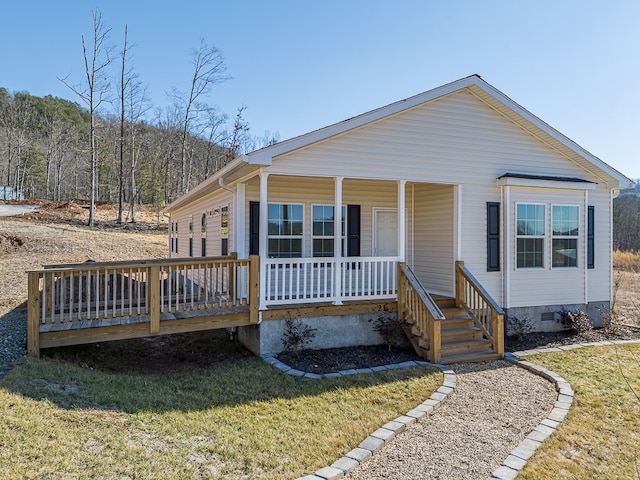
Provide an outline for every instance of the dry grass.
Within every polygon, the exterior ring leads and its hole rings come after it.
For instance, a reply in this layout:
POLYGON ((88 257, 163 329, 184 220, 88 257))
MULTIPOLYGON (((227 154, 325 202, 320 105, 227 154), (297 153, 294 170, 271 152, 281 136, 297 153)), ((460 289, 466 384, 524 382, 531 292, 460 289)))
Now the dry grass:
POLYGON ((442 373, 426 366, 331 379, 314 380, 288 376, 255 357, 184 374, 145 376, 107 374, 84 369, 58 361, 30 360, 16 368, 0 382, 0 479, 42 478, 59 479, 65 478, 150 479, 183 478, 283 479, 301 476, 329 464, 359 444, 371 431, 414 407, 428 397, 441 383, 442 373))
POLYGON ((518 478, 527 479, 640 479, 640 345, 633 345, 592 348, 527 357, 529 361, 545 366, 563 376, 572 386, 575 392, 575 398, 566 420, 535 454, 518 478))
POLYGON ((640 252, 630 251, 626 251, 624 252, 617 250, 613 252, 613 262, 614 270, 619 271, 631 272, 640 273, 640 252))

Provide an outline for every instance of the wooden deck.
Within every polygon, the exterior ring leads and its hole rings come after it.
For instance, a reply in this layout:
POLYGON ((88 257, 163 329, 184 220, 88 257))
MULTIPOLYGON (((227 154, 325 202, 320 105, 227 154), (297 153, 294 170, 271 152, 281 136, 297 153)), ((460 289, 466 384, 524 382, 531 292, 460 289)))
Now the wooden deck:
POLYGON ((28 354, 39 357, 40 349, 61 346, 249 325, 258 323, 258 256, 243 261, 231 256, 227 257, 196 259, 176 259, 58 265, 47 265, 43 270, 29 271, 28 326, 28 354))
POLYGON ((357 299, 347 300, 334 293, 320 297, 334 300, 318 301, 313 296, 299 303, 292 301, 293 284, 287 284, 290 297, 282 294, 281 304, 270 304, 260 312, 259 259, 256 255, 241 261, 233 254, 229 257, 165 259, 116 262, 51 265, 28 273, 28 355, 38 356, 43 348, 252 325, 263 321, 394 312, 417 353, 433 363, 477 360, 503 357, 503 312, 461 262, 456 263, 456 298, 440 298, 427 292, 410 268, 401 262, 397 266, 397 294, 390 298, 388 292, 377 296, 376 283, 357 299))

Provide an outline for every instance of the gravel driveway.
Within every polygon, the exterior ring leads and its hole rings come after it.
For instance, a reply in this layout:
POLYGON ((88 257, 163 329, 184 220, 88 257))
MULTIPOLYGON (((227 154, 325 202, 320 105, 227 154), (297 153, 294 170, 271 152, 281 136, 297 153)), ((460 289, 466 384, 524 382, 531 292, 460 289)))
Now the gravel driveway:
POLYGON ((360 479, 374 480, 379 479, 487 479, 498 468, 511 451, 545 418, 556 400, 557 394, 554 387, 549 381, 504 361, 456 364, 451 366, 457 375, 456 389, 431 416, 413 424, 387 444, 370 459, 344 477, 351 480, 360 479))

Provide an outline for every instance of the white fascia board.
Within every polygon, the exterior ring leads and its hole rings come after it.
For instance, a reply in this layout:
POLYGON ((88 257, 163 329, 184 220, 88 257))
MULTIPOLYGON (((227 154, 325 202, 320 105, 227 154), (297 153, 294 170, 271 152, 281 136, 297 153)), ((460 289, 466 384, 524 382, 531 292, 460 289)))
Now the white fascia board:
POLYGON ((595 183, 587 182, 576 182, 562 181, 538 179, 515 178, 511 177, 497 178, 497 186, 517 186, 526 187, 549 188, 569 189, 578 190, 593 190, 597 187, 595 183))

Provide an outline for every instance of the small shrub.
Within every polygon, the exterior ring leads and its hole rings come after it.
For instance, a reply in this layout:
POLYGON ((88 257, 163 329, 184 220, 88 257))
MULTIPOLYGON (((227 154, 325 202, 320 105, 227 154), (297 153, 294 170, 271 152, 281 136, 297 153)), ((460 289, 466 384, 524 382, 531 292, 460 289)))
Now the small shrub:
POLYGON ((525 335, 531 332, 532 328, 532 322, 530 317, 526 316, 521 318, 513 315, 508 315, 506 319, 507 335, 509 337, 515 339, 519 341, 523 339, 525 335))
POLYGON ((293 355, 297 355, 307 346, 311 343, 316 334, 317 329, 313 328, 305 324, 299 319, 287 319, 285 322, 285 331, 282 338, 282 342, 284 351, 293 355))
POLYGON ((404 337, 404 333, 398 321, 392 316, 388 314, 382 314, 373 321, 373 330, 380 335, 383 340, 384 344, 388 346, 389 351, 391 351, 393 345, 400 345, 404 337))
POLYGON ((571 311, 564 308, 557 312, 560 317, 561 323, 572 331, 578 333, 583 333, 593 329, 593 325, 591 319, 586 313, 579 309, 571 311))

